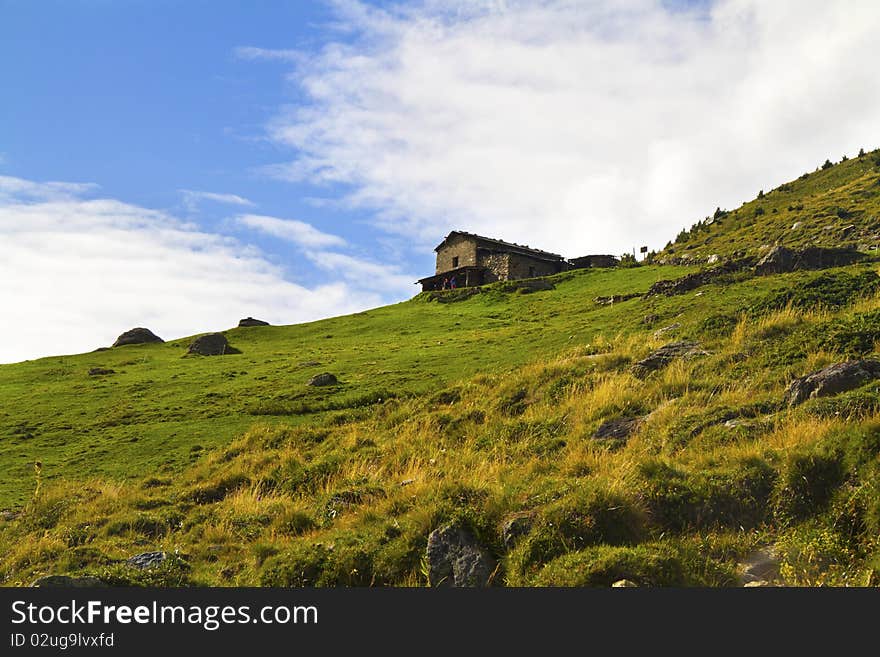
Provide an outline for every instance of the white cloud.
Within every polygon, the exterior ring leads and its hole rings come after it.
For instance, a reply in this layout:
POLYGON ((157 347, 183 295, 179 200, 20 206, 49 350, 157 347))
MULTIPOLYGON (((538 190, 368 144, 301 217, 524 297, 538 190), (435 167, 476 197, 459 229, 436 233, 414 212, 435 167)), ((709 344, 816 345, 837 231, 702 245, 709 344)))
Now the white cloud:
POLYGON ((194 211, 198 206, 199 202, 204 201, 247 207, 254 207, 257 205, 248 199, 235 194, 227 193, 219 193, 194 190, 182 189, 178 191, 183 195, 184 204, 190 211, 194 211))
POLYGON ((362 289, 390 293, 398 298, 413 294, 418 291, 414 286, 416 277, 410 274, 402 273, 399 266, 381 264, 345 254, 327 251, 306 251, 305 255, 317 266, 347 280, 355 286, 362 289))
POLYGON ((166 340, 234 326, 241 317, 252 315, 280 325, 373 308, 386 300, 377 292, 339 280, 310 288, 283 279, 280 269, 268 262, 257 250, 231 238, 204 232, 167 214, 110 199, 85 199, 77 195, 95 187, 31 181, 0 177, 0 304, 8 321, 0 322, 0 363, 55 354, 81 352, 111 344, 118 334, 135 326, 147 326, 166 340))
POLYGON ((295 79, 312 102, 280 111, 267 129, 271 138, 296 150, 296 160, 274 167, 275 175, 318 183, 341 183, 354 189, 345 199, 352 206, 372 211, 380 228, 430 246, 452 228, 471 230, 575 256, 590 252, 621 252, 642 244, 659 245, 718 206, 735 207, 758 192, 812 169, 827 158, 874 147, 880 130, 880 85, 876 85, 876 36, 880 31, 880 14, 873 0, 834 2, 823 0, 722 0, 704 11, 667 10, 659 0, 623 0, 614 3, 541 0, 472 3, 428 0, 380 9, 349 0, 335 4, 355 40, 330 44, 309 59, 296 58, 295 79))
POLYGON ((340 246, 347 244, 344 239, 338 236, 322 232, 305 222, 289 219, 285 219, 262 215, 247 214, 236 217, 236 221, 241 225, 305 247, 313 247, 318 248, 340 246))
POLYGON ((257 60, 299 62, 303 60, 303 54, 299 51, 288 49, 269 49, 245 46, 234 48, 234 54, 236 58, 249 61, 257 60))
POLYGON ((43 201, 68 199, 99 190, 99 185, 92 183, 46 182, 38 183, 10 176, 0 176, 0 202, 9 202, 14 199, 33 201, 43 201))

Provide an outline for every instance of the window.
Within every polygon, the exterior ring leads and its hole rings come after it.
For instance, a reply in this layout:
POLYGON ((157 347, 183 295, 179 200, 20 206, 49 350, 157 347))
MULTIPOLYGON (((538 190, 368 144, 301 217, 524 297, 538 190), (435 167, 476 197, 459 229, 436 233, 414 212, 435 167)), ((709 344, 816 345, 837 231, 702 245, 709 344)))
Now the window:
POLYGON ((457 268, 459 265, 459 258, 460 257, 456 256, 452 258, 452 268, 457 268))

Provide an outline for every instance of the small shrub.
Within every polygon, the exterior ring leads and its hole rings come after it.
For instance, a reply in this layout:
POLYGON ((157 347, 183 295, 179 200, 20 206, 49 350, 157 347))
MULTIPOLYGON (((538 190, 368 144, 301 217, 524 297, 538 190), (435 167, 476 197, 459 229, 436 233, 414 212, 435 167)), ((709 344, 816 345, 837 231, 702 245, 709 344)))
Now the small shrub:
POLYGON ((776 516, 783 521, 797 521, 816 515, 828 504, 835 490, 843 481, 843 471, 841 459, 839 454, 804 452, 789 455, 780 475, 773 497, 773 505, 776 516))

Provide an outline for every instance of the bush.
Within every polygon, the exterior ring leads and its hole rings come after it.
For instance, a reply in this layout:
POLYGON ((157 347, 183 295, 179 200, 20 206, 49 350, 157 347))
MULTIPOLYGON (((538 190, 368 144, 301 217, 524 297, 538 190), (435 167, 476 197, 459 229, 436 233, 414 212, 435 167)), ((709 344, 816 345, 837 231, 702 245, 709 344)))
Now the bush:
POLYGON ((652 520, 663 530, 683 531, 694 529, 724 527, 756 527, 768 518, 767 503, 772 493, 776 476, 775 470, 763 460, 752 458, 731 465, 726 468, 693 473, 684 472, 659 461, 648 461, 641 464, 639 470, 643 480, 641 492, 652 520))
POLYGON ((824 273, 809 280, 799 282, 787 289, 774 293, 749 307, 749 314, 758 315, 788 307, 806 310, 821 308, 836 310, 849 305, 858 299, 877 292, 880 288, 880 277, 873 271, 867 271, 856 274, 841 272, 824 273))
POLYGON ((828 159, 826 159, 826 160, 821 167, 824 170, 833 167, 833 163, 828 159))
POLYGON ((617 545, 634 543, 642 539, 646 530, 644 514, 631 499, 594 486, 577 491, 560 500, 549 505, 540 511, 529 534, 523 538, 509 556, 511 575, 515 580, 534 572, 542 565, 566 553, 579 550, 589 545, 606 544, 617 545))
POLYGON ((774 493, 773 506, 777 518, 783 521, 798 521, 815 515, 825 508, 836 489, 842 482, 844 474, 840 455, 832 453, 800 452, 789 456, 782 470, 774 493))
POLYGON ((847 357, 857 357, 873 352, 875 341, 880 340, 880 310, 859 314, 847 319, 834 320, 820 327, 819 334, 824 336, 821 341, 821 346, 829 350, 843 353, 847 357))

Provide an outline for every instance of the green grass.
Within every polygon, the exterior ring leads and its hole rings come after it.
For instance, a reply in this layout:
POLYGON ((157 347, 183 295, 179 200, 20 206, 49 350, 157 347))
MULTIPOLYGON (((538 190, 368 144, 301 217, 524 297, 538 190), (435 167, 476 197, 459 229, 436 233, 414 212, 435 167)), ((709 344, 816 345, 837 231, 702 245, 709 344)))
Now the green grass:
MULTIPOLYGON (((645 293, 654 282, 697 271, 696 267, 654 266, 569 272, 550 278, 556 288, 530 292, 513 285, 486 286, 479 294, 418 295, 409 302, 303 325, 233 329, 225 333, 240 355, 183 358, 190 339, 0 365, 0 508, 13 513, 0 517, 0 584, 21 586, 44 574, 93 574, 114 585, 427 586, 425 552, 430 532, 450 522, 461 523, 497 562, 494 585, 606 586, 623 577, 648 586, 737 586, 739 563, 756 549, 774 548, 784 582, 793 585, 880 585, 880 382, 789 408, 782 397, 788 381, 844 359, 878 355, 880 324, 878 263, 870 261, 836 269, 763 276, 742 272, 677 296, 637 297, 606 306, 595 298, 645 293), (704 352, 639 378, 631 374, 633 364, 667 341, 697 340, 704 352), (642 418, 628 440, 598 441, 591 436, 604 421, 621 418, 642 418), (138 572, 123 563, 131 555, 154 549, 175 555, 159 568, 138 572), (305 385, 311 375, 334 372, 340 385, 316 388, 305 385), (514 519, 521 532, 512 542, 504 529, 514 519), (92 367, 113 368, 113 375, 89 377, 92 367)), ((850 160, 760 199, 772 211, 775 196, 798 192, 805 209, 820 195, 847 187, 865 205, 874 198, 854 193, 874 175, 874 164, 850 160)), ((775 231, 770 210, 755 231, 775 231)), ((724 218, 721 223, 734 236, 741 228, 724 218)))
POLYGON ((184 357, 189 338, 162 344, 125 347, 75 356, 54 357, 0 367, 0 466, 7 475, 0 480, 0 508, 23 504, 33 487, 32 462, 42 460, 45 480, 96 475, 123 478, 150 472, 167 475, 183 470, 204 451, 224 445, 259 420, 299 425, 340 410, 354 413, 383 399, 428 393, 480 372, 503 371, 604 335, 628 330, 633 303, 610 309, 597 307, 591 299, 602 294, 646 290, 654 280, 686 270, 652 267, 621 272, 590 270, 562 276, 556 291, 525 294, 495 292, 450 304, 414 300, 345 317, 294 326, 233 329, 226 332, 231 344, 243 353, 218 357, 184 357), (340 386, 313 389, 305 385, 311 375, 330 370, 339 377, 340 386), (114 369, 115 375, 91 377, 87 371, 94 366, 114 369))
MULTIPOLYGON (((829 168, 807 173, 729 211, 717 217, 713 214, 686 229, 658 255, 658 259, 690 259, 699 263, 714 254, 724 257, 760 256, 769 246, 780 244, 793 248, 812 246, 832 247, 849 246, 862 250, 872 250, 880 246, 880 149, 849 159, 829 168)), ((683 225, 691 224, 692 219, 683 219, 683 225)))

